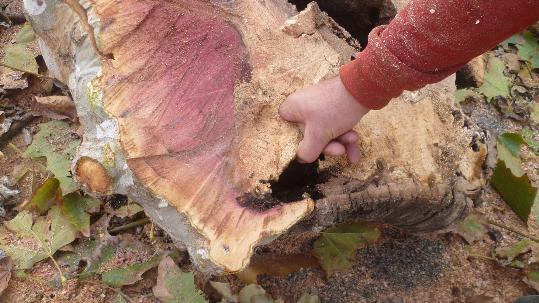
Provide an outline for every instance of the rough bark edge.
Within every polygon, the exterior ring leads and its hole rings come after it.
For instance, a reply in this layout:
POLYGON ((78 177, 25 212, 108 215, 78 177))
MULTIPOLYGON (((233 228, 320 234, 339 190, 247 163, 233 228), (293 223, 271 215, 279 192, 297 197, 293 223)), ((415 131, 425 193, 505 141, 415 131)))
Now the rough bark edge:
POLYGON ((316 201, 315 210, 309 218, 302 222, 302 226, 310 226, 316 230, 321 230, 335 224, 360 220, 369 221, 377 221, 386 223, 415 232, 442 232, 450 230, 468 214, 473 206, 472 200, 480 191, 481 187, 473 185, 462 177, 457 177, 452 183, 446 184, 426 185, 411 180, 405 183, 394 184, 370 185, 364 189, 343 194, 330 196, 316 201), (417 212, 411 212, 410 208, 422 209, 417 212))

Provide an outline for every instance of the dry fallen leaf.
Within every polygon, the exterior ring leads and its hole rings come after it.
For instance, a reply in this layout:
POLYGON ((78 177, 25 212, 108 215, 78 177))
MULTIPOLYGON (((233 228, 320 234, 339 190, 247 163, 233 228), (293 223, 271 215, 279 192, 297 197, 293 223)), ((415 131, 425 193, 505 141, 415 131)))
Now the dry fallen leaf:
POLYGON ((3 251, 0 251, 0 296, 7 287, 11 277, 11 271, 13 264, 11 258, 3 253, 3 251))
POLYGON ((58 120, 67 119, 74 121, 77 119, 77 114, 75 104, 71 98, 67 96, 53 96, 39 97, 34 97, 40 111, 43 116, 58 120))
POLYGON ((284 255, 266 254, 258 254, 253 256, 248 267, 241 272, 235 273, 245 284, 257 283, 257 277, 260 275, 271 275, 284 277, 293 272, 295 272, 303 268, 310 268, 319 266, 318 261, 314 256, 301 254, 284 255))

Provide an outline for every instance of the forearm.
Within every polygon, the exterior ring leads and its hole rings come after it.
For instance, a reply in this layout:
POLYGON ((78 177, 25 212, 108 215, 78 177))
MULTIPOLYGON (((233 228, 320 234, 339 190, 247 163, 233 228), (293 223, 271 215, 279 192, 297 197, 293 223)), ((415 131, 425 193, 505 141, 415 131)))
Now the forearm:
POLYGON ((357 59, 342 67, 340 75, 345 86, 354 97, 365 106, 372 109, 382 108, 393 98, 398 96, 405 90, 416 90, 427 84, 438 82, 456 71, 464 64, 476 56, 490 49, 513 34, 519 32, 539 19, 539 0, 412 0, 409 5, 402 10, 388 26, 378 27, 371 32, 367 48, 359 54, 357 59))

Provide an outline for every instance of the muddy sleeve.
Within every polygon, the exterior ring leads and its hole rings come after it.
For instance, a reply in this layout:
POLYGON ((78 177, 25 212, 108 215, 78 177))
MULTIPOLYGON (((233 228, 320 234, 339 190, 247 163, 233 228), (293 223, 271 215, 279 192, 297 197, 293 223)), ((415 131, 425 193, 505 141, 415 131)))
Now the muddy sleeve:
POLYGON ((430 83, 438 82, 455 72, 465 63, 539 20, 539 0, 413 0, 399 12, 390 24, 377 27, 370 32, 368 46, 355 59, 341 68, 340 76, 345 86, 360 103, 371 109, 381 109, 393 98, 397 97, 405 90, 416 90, 430 83))

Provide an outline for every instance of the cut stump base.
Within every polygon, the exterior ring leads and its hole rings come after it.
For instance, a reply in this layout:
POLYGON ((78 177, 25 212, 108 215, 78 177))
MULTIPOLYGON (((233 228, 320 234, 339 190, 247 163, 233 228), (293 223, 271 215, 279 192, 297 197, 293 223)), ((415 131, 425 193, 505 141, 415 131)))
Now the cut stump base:
POLYGON ((381 221, 418 231, 444 230, 459 221, 471 207, 470 198, 482 185, 481 167, 486 151, 478 136, 464 126, 464 122, 453 106, 454 76, 414 93, 406 93, 382 110, 369 113, 356 128, 361 137, 359 144, 362 156, 360 163, 351 166, 344 158, 329 158, 309 166, 288 168, 301 135, 295 126, 280 119, 276 111, 286 97, 296 90, 336 75, 339 68, 357 52, 358 44, 346 31, 313 4, 298 14, 293 5, 283 0, 196 1, 192 0, 157 1, 83 0, 27 0, 25 9, 38 36, 44 58, 51 73, 70 87, 84 130, 84 139, 73 166, 76 178, 86 190, 96 195, 125 194, 143 206, 148 216, 168 233, 177 244, 186 247, 199 270, 211 272, 236 272, 246 267, 255 246, 270 242, 298 223, 316 231, 339 222, 362 220, 381 221))

